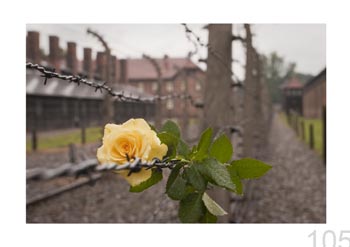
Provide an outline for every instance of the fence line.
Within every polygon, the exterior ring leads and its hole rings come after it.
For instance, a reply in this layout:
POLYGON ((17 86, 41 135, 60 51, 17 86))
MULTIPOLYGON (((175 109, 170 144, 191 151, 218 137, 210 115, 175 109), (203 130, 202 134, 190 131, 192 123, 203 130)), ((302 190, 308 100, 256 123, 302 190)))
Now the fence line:
POLYGON ((31 197, 27 197, 26 204, 27 206, 50 198, 63 193, 80 187, 87 184, 94 185, 97 180, 101 178, 102 178, 102 174, 92 174, 91 176, 82 178, 62 186, 60 186, 57 188, 55 188, 45 192, 36 194, 35 195, 31 197))
POLYGON ((234 74, 231 67, 227 66, 225 62, 219 53, 213 49, 211 45, 208 43, 209 44, 204 44, 199 36, 189 28, 187 24, 183 23, 182 25, 184 26, 186 34, 188 33, 193 35, 193 36, 200 46, 208 49, 208 52, 215 56, 218 60, 229 72, 231 76, 234 76, 236 81, 230 86, 234 87, 241 87, 243 84, 241 80, 234 74))
MULTIPOLYGON (((235 79, 233 83, 232 82, 231 87, 235 88, 244 89, 245 87, 244 83, 236 76, 231 67, 227 66, 225 62, 222 58, 220 54, 209 44, 205 44, 201 39, 194 31, 189 28, 187 24, 183 23, 182 25, 184 26, 186 34, 187 39, 194 45, 196 49, 195 53, 198 53, 198 46, 197 46, 195 41, 202 47, 208 49, 208 52, 215 56, 218 60, 224 67, 225 69, 229 71, 230 75, 234 77, 235 79), (196 40, 194 41, 190 38, 188 34, 192 34, 195 39, 196 40)), ((239 36, 234 36, 233 34, 232 39, 232 41, 237 40, 244 42, 246 41, 245 39, 239 36)), ((248 93, 245 89, 244 92, 246 94, 254 100, 255 100, 256 95, 248 93)), ((271 102, 263 100, 261 102, 269 107, 271 102)), ((237 60, 232 59, 233 62, 237 60)), ((256 50, 254 51, 258 54, 256 50)))
POLYGON ((153 96, 149 97, 142 97, 130 94, 131 95, 127 95, 124 91, 116 91, 107 85, 108 82, 93 82, 86 79, 78 75, 64 75, 53 71, 54 70, 41 65, 28 62, 25 68, 35 70, 40 72, 44 78, 44 85, 46 85, 47 81, 52 78, 56 78, 67 81, 70 83, 72 82, 78 85, 83 84, 93 88, 95 88, 95 92, 99 89, 101 93, 105 92, 116 98, 117 100, 127 102, 138 102, 155 103, 160 101, 164 101, 176 98, 189 100, 192 106, 199 108, 203 108, 202 103, 196 102, 191 95, 187 94, 175 94, 177 93, 162 96, 158 95, 153 96))
POLYGON ((88 175, 94 172, 118 171, 123 170, 129 170, 129 175, 135 172, 139 172, 143 168, 150 169, 155 167, 159 169, 167 168, 172 169, 178 160, 160 160, 156 158, 149 162, 144 162, 139 158, 135 158, 134 160, 121 165, 114 163, 102 164, 100 165, 96 159, 89 159, 81 162, 77 164, 67 163, 60 166, 56 168, 35 168, 31 170, 27 170, 26 180, 47 180, 63 176, 73 176, 88 175))

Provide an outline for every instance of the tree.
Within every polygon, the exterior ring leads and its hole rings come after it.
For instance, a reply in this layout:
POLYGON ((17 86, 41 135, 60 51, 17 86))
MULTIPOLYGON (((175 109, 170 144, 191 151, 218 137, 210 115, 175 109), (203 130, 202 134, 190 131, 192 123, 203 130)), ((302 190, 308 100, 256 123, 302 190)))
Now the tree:
POLYGON ((280 87, 285 80, 296 74, 295 67, 296 69, 296 63, 292 62, 286 64, 284 58, 280 56, 277 52, 273 52, 268 55, 269 56, 263 55, 262 58, 264 70, 264 79, 266 80, 273 103, 281 103, 281 94, 280 87))

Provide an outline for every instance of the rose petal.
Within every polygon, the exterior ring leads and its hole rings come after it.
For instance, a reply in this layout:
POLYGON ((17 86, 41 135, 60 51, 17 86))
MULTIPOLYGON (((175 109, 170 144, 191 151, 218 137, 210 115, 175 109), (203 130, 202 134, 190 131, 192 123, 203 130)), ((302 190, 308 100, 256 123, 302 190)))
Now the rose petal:
POLYGON ((126 122, 122 124, 123 127, 131 129, 137 129, 137 130, 145 132, 151 130, 150 126, 148 124, 144 119, 139 118, 137 119, 131 119, 126 122))
POLYGON ((138 185, 143 182, 147 180, 151 177, 152 173, 151 169, 146 170, 143 168, 142 170, 136 173, 132 173, 129 177, 128 175, 129 171, 127 170, 118 172, 120 175, 124 177, 131 186, 135 186, 138 185))

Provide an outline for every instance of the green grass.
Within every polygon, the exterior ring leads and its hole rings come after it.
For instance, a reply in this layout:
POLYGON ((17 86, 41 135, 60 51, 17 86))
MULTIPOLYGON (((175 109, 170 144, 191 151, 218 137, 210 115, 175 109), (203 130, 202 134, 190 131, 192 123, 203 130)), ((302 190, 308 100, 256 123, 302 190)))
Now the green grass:
POLYGON ((321 155, 323 154, 323 137, 322 139, 323 125, 322 120, 318 119, 300 119, 299 121, 299 125, 300 127, 301 121, 304 121, 305 137, 306 138, 305 142, 309 144, 310 142, 309 126, 312 124, 314 129, 314 147, 317 152, 321 155))
MULTIPOLYGON (((40 134, 38 137, 38 150, 43 151, 41 150, 46 150, 50 149, 57 148, 67 147, 70 143, 79 144, 81 143, 81 130, 76 129, 78 130, 73 130, 69 132, 63 133, 56 133, 49 136, 47 135, 40 137, 40 134)), ((86 128, 86 143, 90 143, 99 141, 102 137, 101 127, 89 127, 91 128, 86 128)), ((27 151, 31 151, 31 139, 30 135, 29 135, 26 141, 26 149, 27 151)))
MULTIPOLYGON (((292 118, 297 118, 298 130, 299 128, 298 134, 299 138, 309 145, 310 145, 310 132, 309 134, 310 127, 308 127, 312 124, 313 125, 314 133, 314 149, 319 155, 323 155, 323 124, 321 119, 307 119, 300 116, 292 116, 292 118), (302 122, 304 122, 304 141, 302 137, 301 124, 302 122)), ((287 117, 285 113, 281 113, 280 116, 283 122, 288 123, 287 117)))

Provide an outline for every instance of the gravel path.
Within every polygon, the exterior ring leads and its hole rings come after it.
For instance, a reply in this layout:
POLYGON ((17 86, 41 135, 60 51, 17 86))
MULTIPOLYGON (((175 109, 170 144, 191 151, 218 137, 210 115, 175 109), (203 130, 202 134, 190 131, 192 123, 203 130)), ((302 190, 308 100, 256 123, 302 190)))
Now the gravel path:
POLYGON ((267 175, 258 180, 249 181, 248 196, 250 200, 241 202, 242 208, 246 207, 246 213, 239 218, 239 222, 250 223, 326 223, 326 167, 321 159, 315 152, 311 150, 295 135, 294 131, 285 124, 276 114, 273 120, 272 130, 270 134, 266 152, 267 157, 263 160, 274 166, 267 175))
MULTIPOLYGON (((166 179, 142 193, 129 193, 129 186, 125 180, 114 174, 106 174, 93 185, 84 185, 78 188, 39 202, 27 206, 27 222, 30 223, 129 223, 168 223, 178 222, 177 217, 177 203, 167 198, 164 193, 165 183, 166 179)), ((46 166, 54 167, 68 161, 67 151, 61 152, 39 153, 35 153, 27 155, 27 169, 37 167, 46 166)), ((41 182, 30 182, 27 186, 27 198, 41 192, 53 189, 75 180, 71 178, 59 178, 51 181, 41 182)), ((84 151, 90 157, 94 157, 96 153, 97 144, 92 144, 84 146, 84 151)), ((166 170, 164 176, 168 176, 169 172, 166 170)))

